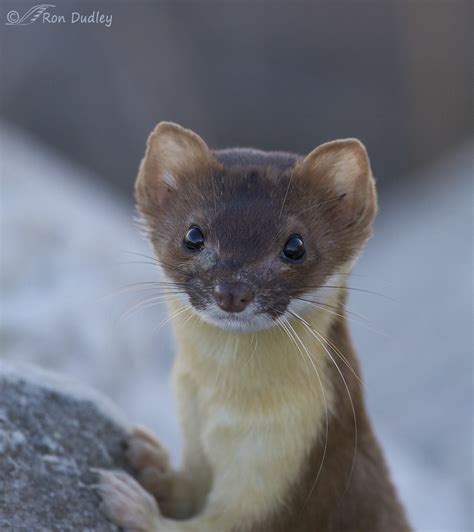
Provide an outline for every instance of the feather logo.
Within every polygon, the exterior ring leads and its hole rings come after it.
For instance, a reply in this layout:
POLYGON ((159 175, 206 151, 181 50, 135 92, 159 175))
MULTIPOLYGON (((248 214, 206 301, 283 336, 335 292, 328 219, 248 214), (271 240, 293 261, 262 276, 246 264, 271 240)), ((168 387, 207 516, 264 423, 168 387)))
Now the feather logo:
POLYGON ((6 25, 13 25, 17 26, 22 25, 28 25, 36 22, 41 15, 50 8, 56 7, 55 5, 47 4, 42 4, 31 7, 21 18, 18 11, 12 10, 8 12, 6 17, 7 19, 6 25))

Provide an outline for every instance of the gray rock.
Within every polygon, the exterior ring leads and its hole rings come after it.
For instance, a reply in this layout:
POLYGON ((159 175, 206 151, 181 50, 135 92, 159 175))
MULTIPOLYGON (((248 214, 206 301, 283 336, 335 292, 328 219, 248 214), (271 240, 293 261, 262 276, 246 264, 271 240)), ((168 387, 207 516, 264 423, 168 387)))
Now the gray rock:
POLYGON ((72 387, 68 388, 46 373, 12 369, 0 366, 0 531, 112 531, 118 529, 103 517, 99 510, 100 499, 93 487, 98 478, 91 468, 125 468, 125 463, 121 443, 124 427, 118 417, 103 399, 90 393, 79 393, 72 387))

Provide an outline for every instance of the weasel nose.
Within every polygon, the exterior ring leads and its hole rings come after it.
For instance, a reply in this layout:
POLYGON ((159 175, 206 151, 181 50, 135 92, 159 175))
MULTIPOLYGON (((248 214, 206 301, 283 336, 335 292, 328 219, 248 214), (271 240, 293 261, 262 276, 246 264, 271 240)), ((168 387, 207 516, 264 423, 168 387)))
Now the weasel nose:
POLYGON ((255 294, 248 286, 243 283, 239 282, 232 283, 228 282, 224 282, 216 285, 214 289, 214 297, 220 308, 227 312, 231 312, 235 313, 242 312, 254 298, 255 294))

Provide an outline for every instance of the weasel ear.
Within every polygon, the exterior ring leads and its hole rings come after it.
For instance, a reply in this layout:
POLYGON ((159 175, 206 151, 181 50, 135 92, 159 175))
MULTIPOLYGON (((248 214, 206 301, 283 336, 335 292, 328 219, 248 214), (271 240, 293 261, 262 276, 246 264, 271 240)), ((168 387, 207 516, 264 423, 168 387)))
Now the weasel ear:
POLYGON ((180 181, 201 173, 212 164, 217 162, 204 141, 197 134, 174 123, 168 122, 160 122, 148 137, 146 153, 139 170, 135 185, 135 193, 137 202, 140 207, 151 203, 161 208, 165 206, 179 187, 180 181))
POLYGON ((299 171, 316 184, 323 194, 334 198, 341 197, 347 207, 352 221, 356 222, 363 221, 370 224, 377 209, 375 182, 373 177, 367 152, 364 145, 358 139, 345 139, 329 142, 321 145, 312 151, 299 165, 299 171))

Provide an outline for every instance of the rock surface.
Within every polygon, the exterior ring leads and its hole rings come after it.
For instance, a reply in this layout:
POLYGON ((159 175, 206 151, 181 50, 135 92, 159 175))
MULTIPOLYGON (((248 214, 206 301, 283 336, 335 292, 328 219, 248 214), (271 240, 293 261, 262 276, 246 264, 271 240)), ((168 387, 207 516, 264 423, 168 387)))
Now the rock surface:
POLYGON ((124 429, 114 414, 107 413, 102 400, 70 392, 53 383, 47 375, 39 372, 33 377, 22 372, 0 367, 0 531, 113 531, 118 529, 103 517, 99 510, 100 500, 93 487, 97 479, 91 467, 123 468, 125 464, 120 442, 124 429))

